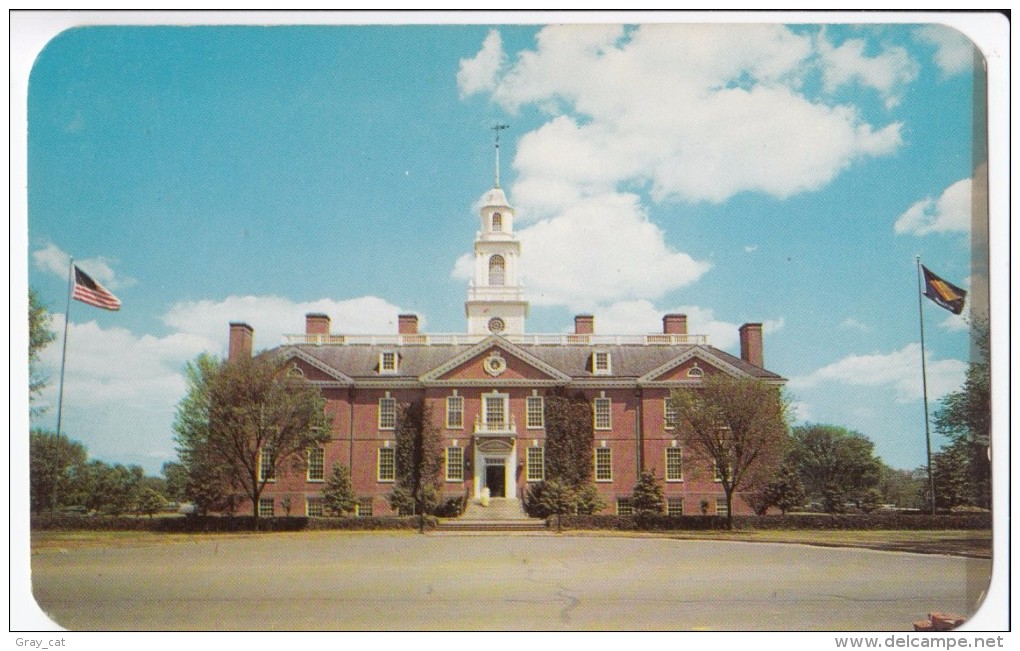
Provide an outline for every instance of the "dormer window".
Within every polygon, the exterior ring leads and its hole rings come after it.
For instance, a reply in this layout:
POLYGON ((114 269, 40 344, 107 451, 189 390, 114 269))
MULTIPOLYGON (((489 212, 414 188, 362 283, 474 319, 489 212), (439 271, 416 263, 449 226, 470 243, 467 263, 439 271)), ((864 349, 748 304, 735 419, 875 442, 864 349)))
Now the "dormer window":
POLYGON ((379 366, 379 374, 396 374, 398 370, 399 357, 395 351, 385 351, 380 353, 379 366))
POLYGON ((494 212, 492 216, 492 231, 498 232, 503 230, 503 225, 502 214, 498 212, 494 212))
POLYGON ((594 375, 607 375, 611 374, 611 362, 610 353, 607 351, 595 351, 592 356, 592 371, 594 375))

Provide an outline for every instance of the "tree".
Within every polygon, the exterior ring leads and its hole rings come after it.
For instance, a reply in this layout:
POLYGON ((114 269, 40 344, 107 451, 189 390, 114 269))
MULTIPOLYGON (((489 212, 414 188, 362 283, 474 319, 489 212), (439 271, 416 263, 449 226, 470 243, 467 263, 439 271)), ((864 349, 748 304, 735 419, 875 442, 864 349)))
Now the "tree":
POLYGON ((302 377, 294 377, 286 373, 283 360, 265 354, 254 357, 231 360, 217 369, 208 383, 208 437, 200 444, 211 464, 231 477, 252 505, 254 528, 258 529, 258 503, 266 485, 288 466, 304 467, 306 450, 329 440, 329 423, 324 412, 324 401, 319 390, 302 377))
POLYGON ((168 461, 163 464, 161 470, 163 476, 165 480, 165 496, 170 500, 176 502, 180 502, 187 499, 186 487, 188 478, 187 469, 182 463, 178 462, 168 461))
POLYGON ((33 513, 40 513, 44 510, 50 510, 72 503, 72 479, 75 473, 74 468, 85 465, 87 458, 87 451, 80 443, 41 429, 33 429, 30 433, 30 508, 33 513))
POLYGON ((576 492, 576 512, 580 515, 591 515, 600 512, 606 507, 606 503, 594 483, 588 482, 580 487, 576 492))
MULTIPOLYGON (((969 447, 966 442, 950 444, 932 455, 932 475, 935 486, 936 508, 949 509, 958 506, 974 506, 974 487, 971 483, 971 460, 969 447)), ((926 481, 923 488, 922 497, 925 507, 931 508, 930 486, 926 481)))
POLYGON ((656 479, 652 472, 644 471, 640 475, 639 479, 632 492, 632 505, 635 512, 639 514, 655 514, 662 513, 664 506, 664 495, 662 486, 656 479))
POLYGON ((922 504, 921 499, 922 483, 927 484, 926 473, 922 482, 916 477, 914 471, 892 468, 881 463, 879 482, 877 488, 881 497, 880 503, 891 504, 899 508, 921 508, 922 504))
MULTIPOLYGON (((991 508, 991 466, 989 454, 991 420, 990 333, 987 321, 977 321, 972 327, 972 360, 969 364, 963 389, 943 397, 933 416, 935 431, 950 439, 949 448, 956 447, 954 451, 944 450, 955 457, 964 456, 968 487, 963 494, 963 502, 986 508, 991 508)), ((939 488, 936 484, 936 495, 939 502, 944 502, 938 495, 939 488)))
POLYGON ((410 497, 414 510, 419 516, 419 531, 424 532, 424 514, 435 507, 438 497, 443 454, 441 434, 433 419, 431 409, 424 401, 419 399, 409 404, 401 405, 397 414, 395 428, 396 449, 395 454, 395 489, 403 489, 410 497))
POLYGON ((561 481, 574 490, 578 490, 585 485, 591 482, 593 473, 594 426, 591 403, 580 393, 570 395, 562 391, 553 391, 546 395, 544 401, 545 429, 546 433, 545 468, 547 478, 561 481))
POLYGON ((789 511, 802 505, 805 500, 805 494, 804 487, 796 471, 790 464, 784 463, 775 477, 758 490, 752 491, 750 498, 753 508, 758 515, 764 515, 770 507, 778 507, 784 515, 789 511))
POLYGON ((714 463, 727 503, 727 527, 732 528, 732 499, 735 492, 763 483, 777 471, 785 452, 787 433, 787 406, 780 387, 752 379, 735 378, 722 373, 706 376, 700 388, 674 390, 670 398, 677 415, 677 432, 683 446, 698 457, 714 463))
POLYGON ((350 472, 346 466, 340 463, 336 463, 325 483, 323 490, 323 505, 327 512, 335 516, 343 515, 354 512, 358 504, 356 495, 353 489, 350 472))
MULTIPOLYGON (((48 383, 48 379, 43 375, 38 367, 40 351, 55 339, 55 334, 50 328, 52 318, 46 307, 42 302, 34 288, 29 288, 29 378, 30 400, 34 399, 48 383)), ((33 409, 37 413, 42 409, 33 409)))
POLYGON ((792 443, 789 460, 795 466, 809 496, 822 499, 828 512, 842 512, 847 501, 857 501, 868 489, 877 486, 880 477, 881 461, 873 455, 874 444, 862 434, 836 426, 811 424, 793 428, 792 443))
POLYGON ((151 488, 146 488, 141 491, 138 502, 138 512, 149 516, 150 518, 163 507, 165 500, 158 492, 151 488))
POLYGON ((577 503, 577 495, 574 489, 564 481, 556 479, 548 479, 532 486, 529 490, 527 498, 527 507, 529 514, 535 517, 545 518, 553 515, 557 515, 557 531, 561 531, 561 515, 573 512, 577 503))

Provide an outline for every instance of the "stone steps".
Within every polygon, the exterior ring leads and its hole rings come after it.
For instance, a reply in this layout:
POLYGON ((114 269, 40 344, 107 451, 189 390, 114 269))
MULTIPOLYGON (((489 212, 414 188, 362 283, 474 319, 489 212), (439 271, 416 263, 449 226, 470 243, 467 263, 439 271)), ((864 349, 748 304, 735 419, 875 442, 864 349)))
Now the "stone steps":
POLYGON ((437 532, 548 532, 544 519, 529 519, 523 520, 463 520, 459 519, 441 520, 437 527, 437 532))

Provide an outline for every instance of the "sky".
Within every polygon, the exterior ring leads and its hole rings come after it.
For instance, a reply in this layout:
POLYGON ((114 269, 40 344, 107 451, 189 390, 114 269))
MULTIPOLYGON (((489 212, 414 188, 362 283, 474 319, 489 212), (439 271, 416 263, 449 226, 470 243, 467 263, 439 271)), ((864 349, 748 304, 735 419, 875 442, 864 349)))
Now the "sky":
MULTIPOLYGON (((63 31, 48 43, 33 64, 27 92, 27 280, 51 310, 58 339, 41 354, 51 382, 35 405, 49 408, 31 424, 54 430, 69 257, 123 301, 118 313, 71 303, 62 429, 98 459, 141 465, 152 475, 174 457, 172 415, 185 390, 183 366, 202 352, 225 355, 230 320, 253 325, 256 350, 277 346, 284 333, 302 333, 306 312, 329 313, 334 333, 395 333, 397 313, 417 312, 425 332, 462 332, 479 197, 493 184, 493 124, 510 124, 501 137, 501 182, 515 211, 531 333, 570 331, 576 313, 593 313, 598 334, 660 332, 663 313, 686 313, 691 333, 706 334, 714 346, 739 355, 738 326, 763 322, 765 366, 786 378, 796 424, 827 423, 858 431, 874 441, 876 453, 892 467, 917 468, 925 459, 916 256, 944 279, 968 289, 986 281, 972 269, 972 180, 986 153, 974 135, 974 50, 969 40, 951 28, 930 24, 753 24, 253 26, 94 26, 63 31)), ((962 386, 969 353, 968 312, 957 318, 926 299, 923 305, 929 405, 962 386)))

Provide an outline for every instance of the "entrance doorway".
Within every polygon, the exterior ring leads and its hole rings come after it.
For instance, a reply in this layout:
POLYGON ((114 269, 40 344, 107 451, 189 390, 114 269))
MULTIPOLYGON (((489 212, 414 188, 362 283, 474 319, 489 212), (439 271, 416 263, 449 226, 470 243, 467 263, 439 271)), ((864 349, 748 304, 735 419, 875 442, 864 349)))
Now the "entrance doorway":
POLYGON ((489 488, 491 497, 505 497, 505 465, 494 465, 486 464, 485 477, 486 487, 489 488))

